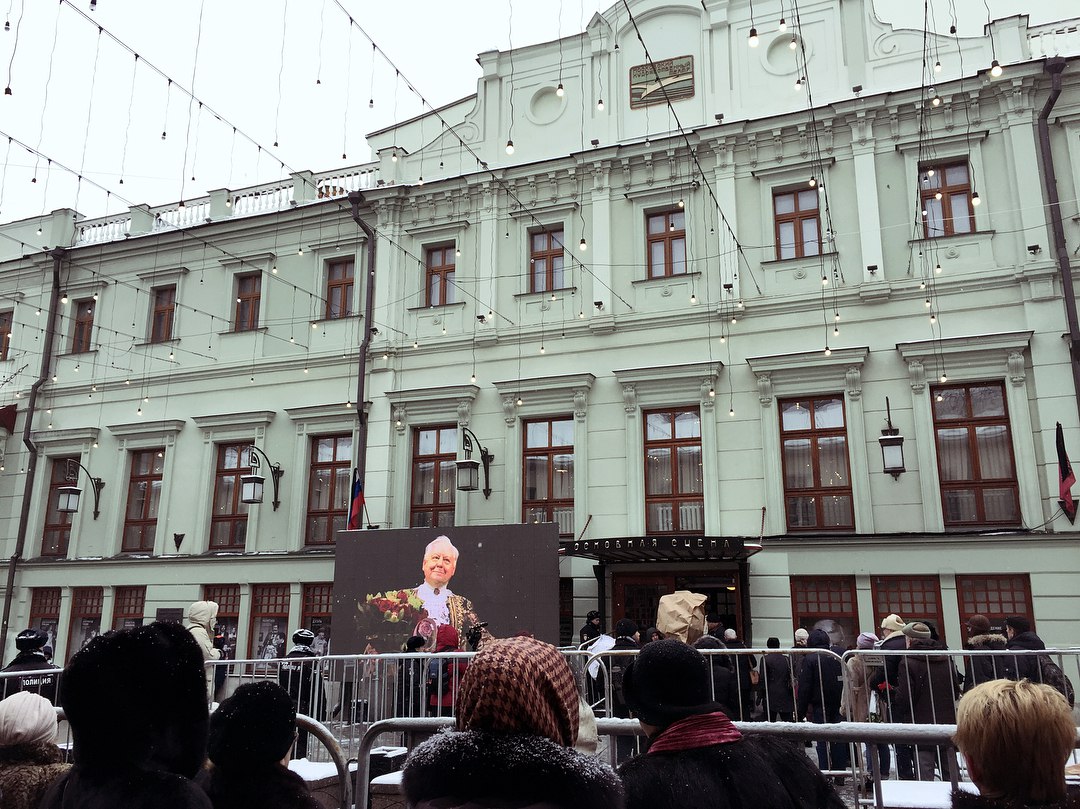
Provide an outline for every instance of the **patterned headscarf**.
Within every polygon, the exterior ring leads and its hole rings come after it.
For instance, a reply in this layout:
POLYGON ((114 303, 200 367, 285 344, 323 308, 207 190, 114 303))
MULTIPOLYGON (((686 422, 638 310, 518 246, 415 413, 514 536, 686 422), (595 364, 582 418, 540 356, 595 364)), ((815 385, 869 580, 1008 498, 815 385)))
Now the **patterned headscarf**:
POLYGON ((566 662, 554 646, 532 638, 515 637, 491 641, 472 660, 462 678, 456 705, 457 728, 544 736, 561 745, 571 747, 575 744, 579 726, 578 695, 573 675, 566 662))

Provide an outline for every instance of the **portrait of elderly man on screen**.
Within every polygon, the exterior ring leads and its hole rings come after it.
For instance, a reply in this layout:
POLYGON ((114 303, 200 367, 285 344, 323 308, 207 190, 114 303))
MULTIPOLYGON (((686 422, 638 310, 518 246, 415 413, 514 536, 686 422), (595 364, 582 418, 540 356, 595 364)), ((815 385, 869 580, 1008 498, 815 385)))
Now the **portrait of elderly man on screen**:
POLYGON ((414 589, 428 616, 417 625, 416 633, 425 638, 425 651, 434 647, 438 625, 450 625, 455 629, 463 646, 471 630, 481 624, 471 602, 463 596, 454 594, 448 585, 455 573, 460 553, 447 536, 439 536, 426 546, 422 563, 423 583, 414 589))

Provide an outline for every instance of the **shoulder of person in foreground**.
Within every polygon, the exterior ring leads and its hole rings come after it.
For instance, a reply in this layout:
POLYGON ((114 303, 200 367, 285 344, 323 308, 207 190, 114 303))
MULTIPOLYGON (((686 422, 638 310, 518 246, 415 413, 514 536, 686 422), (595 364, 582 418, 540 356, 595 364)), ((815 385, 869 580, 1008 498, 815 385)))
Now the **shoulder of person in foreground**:
POLYGON ((282 765, 276 763, 268 766, 244 767, 226 774, 211 765, 200 772, 195 781, 208 795, 215 809, 320 809, 320 803, 311 795, 304 778, 282 765))
POLYGON ((761 806, 773 809, 843 809, 844 805, 837 793, 803 751, 785 740, 769 737, 746 735, 739 742, 692 750, 639 756, 624 763, 619 769, 627 794, 627 809, 687 809, 761 806))
MULTIPOLYGON (((1020 805, 1007 799, 985 796, 964 790, 955 790, 951 796, 951 803, 952 809, 1019 809, 1020 805)), ((1042 809, 1080 809, 1080 788, 1068 786, 1065 801, 1042 804, 1032 804, 1042 809)))
POLYGON ((533 735, 471 731, 438 733, 413 750, 403 768, 402 787, 409 805, 443 798, 548 804, 566 809, 621 809, 624 805, 622 784, 612 769, 602 761, 557 744, 546 738, 533 735))
POLYGON ((214 809, 210 799, 194 782, 182 776, 163 772, 140 770, 118 771, 113 778, 96 777, 86 778, 76 766, 51 783, 37 809, 170 809, 214 809))

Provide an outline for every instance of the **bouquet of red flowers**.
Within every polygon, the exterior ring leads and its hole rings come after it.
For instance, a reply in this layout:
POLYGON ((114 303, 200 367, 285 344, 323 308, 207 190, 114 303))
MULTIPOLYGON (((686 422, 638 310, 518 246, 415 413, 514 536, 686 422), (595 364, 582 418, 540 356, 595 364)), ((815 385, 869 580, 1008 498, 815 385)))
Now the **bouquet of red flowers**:
POLYGON ((415 626, 427 616, 422 603, 415 590, 399 590, 365 595, 365 601, 357 603, 357 619, 362 634, 369 642, 377 640, 382 641, 378 645, 385 650, 398 647, 408 637, 415 634, 415 626))

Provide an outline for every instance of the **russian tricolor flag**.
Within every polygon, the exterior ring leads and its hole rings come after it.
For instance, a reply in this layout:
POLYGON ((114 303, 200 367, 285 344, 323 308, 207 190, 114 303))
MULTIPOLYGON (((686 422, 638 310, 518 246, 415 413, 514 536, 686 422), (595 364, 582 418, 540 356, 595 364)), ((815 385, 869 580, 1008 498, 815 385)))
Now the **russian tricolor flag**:
POLYGON ((361 516, 364 505, 364 499, 361 480, 360 481, 359 470, 354 468, 354 476, 352 488, 351 497, 346 526, 348 530, 358 530, 361 526, 361 516))

